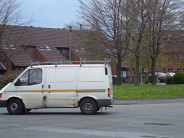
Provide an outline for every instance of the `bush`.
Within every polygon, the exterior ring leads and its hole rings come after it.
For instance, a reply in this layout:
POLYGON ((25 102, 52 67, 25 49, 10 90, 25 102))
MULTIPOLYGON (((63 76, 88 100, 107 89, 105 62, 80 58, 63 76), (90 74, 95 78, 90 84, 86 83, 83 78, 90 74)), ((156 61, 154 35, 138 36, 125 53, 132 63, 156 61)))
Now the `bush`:
POLYGON ((173 84, 173 77, 167 77, 166 80, 166 84, 168 85, 173 84))
POLYGON ((149 78, 146 78, 143 80, 144 84, 148 84, 149 82, 149 78))
POLYGON ((176 84, 184 84, 184 72, 179 72, 175 74, 173 78, 173 83, 176 84))
POLYGON ((0 75, 0 89, 1 89, 10 82, 11 82, 23 71, 21 70, 16 70, 10 73, 6 73, 2 75, 0 75))

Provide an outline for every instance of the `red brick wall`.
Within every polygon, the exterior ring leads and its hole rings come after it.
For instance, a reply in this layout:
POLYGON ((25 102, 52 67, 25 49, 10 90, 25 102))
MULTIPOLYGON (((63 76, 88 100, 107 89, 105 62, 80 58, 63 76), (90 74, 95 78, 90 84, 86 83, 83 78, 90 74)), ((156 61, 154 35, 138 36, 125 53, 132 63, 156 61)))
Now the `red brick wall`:
POLYGON ((9 73, 11 73, 12 69, 12 63, 10 59, 6 60, 3 62, 3 63, 6 68, 6 71, 9 73))
POLYGON ((184 43, 181 42, 183 41, 178 40, 175 38, 176 39, 171 39, 171 40, 168 44, 166 40, 162 42, 165 43, 166 43, 166 51, 168 54, 168 60, 166 56, 166 58, 162 65, 163 67, 162 71, 164 72, 168 72, 170 70, 168 69, 173 69, 175 73, 176 71, 177 73, 178 69, 183 69, 184 71, 184 59, 178 59, 178 55, 182 53, 184 53, 184 43))
MULTIPOLYGON (((173 69, 175 73, 176 71, 177 73, 178 69, 183 69, 184 71, 184 63, 183 64, 181 59, 181 61, 176 59, 176 61, 170 61, 169 63, 169 61, 165 63, 164 64, 163 68, 163 72, 169 72, 169 69, 173 69)), ((184 60, 182 61, 184 62, 184 60)))
POLYGON ((113 61, 109 64, 111 65, 112 75, 116 75, 117 73, 117 63, 114 61, 113 61))
MULTIPOLYGON (((129 69, 127 69, 127 76, 130 76, 131 74, 131 70, 129 69)), ((133 68, 132 70, 132 76, 136 75, 135 74, 135 70, 133 68)))

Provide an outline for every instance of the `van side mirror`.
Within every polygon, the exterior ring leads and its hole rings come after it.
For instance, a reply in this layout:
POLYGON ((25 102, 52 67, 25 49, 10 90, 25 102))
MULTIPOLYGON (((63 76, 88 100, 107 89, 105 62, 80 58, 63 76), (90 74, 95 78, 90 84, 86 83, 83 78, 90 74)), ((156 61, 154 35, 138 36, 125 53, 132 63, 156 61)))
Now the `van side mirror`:
POLYGON ((14 84, 14 86, 20 86, 21 84, 20 77, 14 84))

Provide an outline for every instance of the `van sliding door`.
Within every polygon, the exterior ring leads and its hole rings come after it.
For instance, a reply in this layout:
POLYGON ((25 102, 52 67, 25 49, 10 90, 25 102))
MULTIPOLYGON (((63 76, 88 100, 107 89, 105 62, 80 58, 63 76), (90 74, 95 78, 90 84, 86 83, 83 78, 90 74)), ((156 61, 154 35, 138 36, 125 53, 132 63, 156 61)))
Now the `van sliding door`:
POLYGON ((77 101, 76 84, 76 69, 74 69, 66 67, 55 67, 51 68, 48 68, 47 71, 47 90, 48 88, 47 97, 47 107, 76 107, 77 105, 77 101))

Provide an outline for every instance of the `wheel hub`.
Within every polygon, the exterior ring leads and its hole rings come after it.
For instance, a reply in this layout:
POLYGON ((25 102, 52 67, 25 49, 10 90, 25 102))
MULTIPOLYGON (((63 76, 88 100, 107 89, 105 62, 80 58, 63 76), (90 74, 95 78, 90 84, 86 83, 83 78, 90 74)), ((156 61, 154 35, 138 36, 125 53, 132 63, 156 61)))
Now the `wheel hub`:
POLYGON ((86 103, 84 107, 85 110, 88 111, 92 110, 92 106, 93 107, 91 103, 86 103))
POLYGON ((18 107, 17 103, 12 103, 11 106, 11 110, 15 111, 16 109, 17 111, 18 107))

